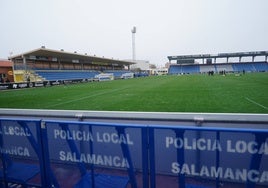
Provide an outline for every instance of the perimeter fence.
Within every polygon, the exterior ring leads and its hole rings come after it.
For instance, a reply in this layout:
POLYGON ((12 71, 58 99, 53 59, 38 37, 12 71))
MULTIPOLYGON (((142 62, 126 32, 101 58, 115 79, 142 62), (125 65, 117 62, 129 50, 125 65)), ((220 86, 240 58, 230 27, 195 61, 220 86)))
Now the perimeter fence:
POLYGON ((154 113, 66 111, 22 110, 0 109, 0 151, 1 155, 0 172, 0 187, 29 187, 33 188, 44 187, 84 188, 89 187, 118 188, 123 187, 160 188, 177 187, 181 188, 244 187, 256 187, 260 188, 268 186, 268 114, 210 114, 154 113))

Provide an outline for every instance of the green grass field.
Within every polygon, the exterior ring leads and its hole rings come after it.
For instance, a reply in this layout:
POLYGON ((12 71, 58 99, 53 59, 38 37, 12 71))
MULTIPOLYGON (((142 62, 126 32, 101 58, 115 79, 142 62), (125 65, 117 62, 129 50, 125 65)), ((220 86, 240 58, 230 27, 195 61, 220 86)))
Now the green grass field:
POLYGON ((83 110, 118 111, 139 111, 162 112, 202 112, 225 113, 268 113, 268 73, 252 73, 240 76, 230 75, 225 76, 215 75, 216 76, 200 75, 166 76, 160 76, 103 82, 92 82, 68 85, 55 86, 51 87, 0 91, 0 108, 46 109, 83 110))

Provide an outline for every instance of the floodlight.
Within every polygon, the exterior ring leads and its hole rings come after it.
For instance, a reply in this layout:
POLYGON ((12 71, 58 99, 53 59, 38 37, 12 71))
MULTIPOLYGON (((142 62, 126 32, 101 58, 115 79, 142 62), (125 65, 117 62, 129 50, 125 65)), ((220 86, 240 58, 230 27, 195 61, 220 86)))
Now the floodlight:
POLYGON ((132 33, 132 60, 135 61, 136 60, 135 45, 135 38, 136 28, 135 25, 131 31, 132 33))
POLYGON ((136 28, 135 25, 131 31, 132 33, 136 33, 136 28))

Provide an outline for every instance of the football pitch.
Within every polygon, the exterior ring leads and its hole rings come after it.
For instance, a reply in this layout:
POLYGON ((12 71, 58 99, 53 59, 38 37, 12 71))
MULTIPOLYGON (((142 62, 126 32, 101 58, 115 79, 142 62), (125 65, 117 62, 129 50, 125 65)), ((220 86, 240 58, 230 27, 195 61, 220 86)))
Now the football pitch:
POLYGON ((75 84, 64 85, 34 88, 14 90, 6 90, 0 91, 0 108, 40 109, 80 110, 113 111, 135 111, 158 112, 193 112, 216 113, 268 113, 268 73, 250 73, 240 76, 233 74, 224 76, 218 75, 211 76, 205 75, 155 76, 122 80, 99 82, 90 82, 75 84))

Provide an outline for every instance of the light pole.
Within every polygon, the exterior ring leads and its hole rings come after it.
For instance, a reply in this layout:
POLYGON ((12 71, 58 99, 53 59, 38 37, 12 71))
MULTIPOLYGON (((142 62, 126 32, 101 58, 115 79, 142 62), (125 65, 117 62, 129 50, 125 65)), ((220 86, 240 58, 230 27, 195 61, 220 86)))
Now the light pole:
POLYGON ((135 46, 135 40, 136 28, 135 25, 131 31, 132 33, 132 60, 135 61, 136 61, 136 57, 135 46))

